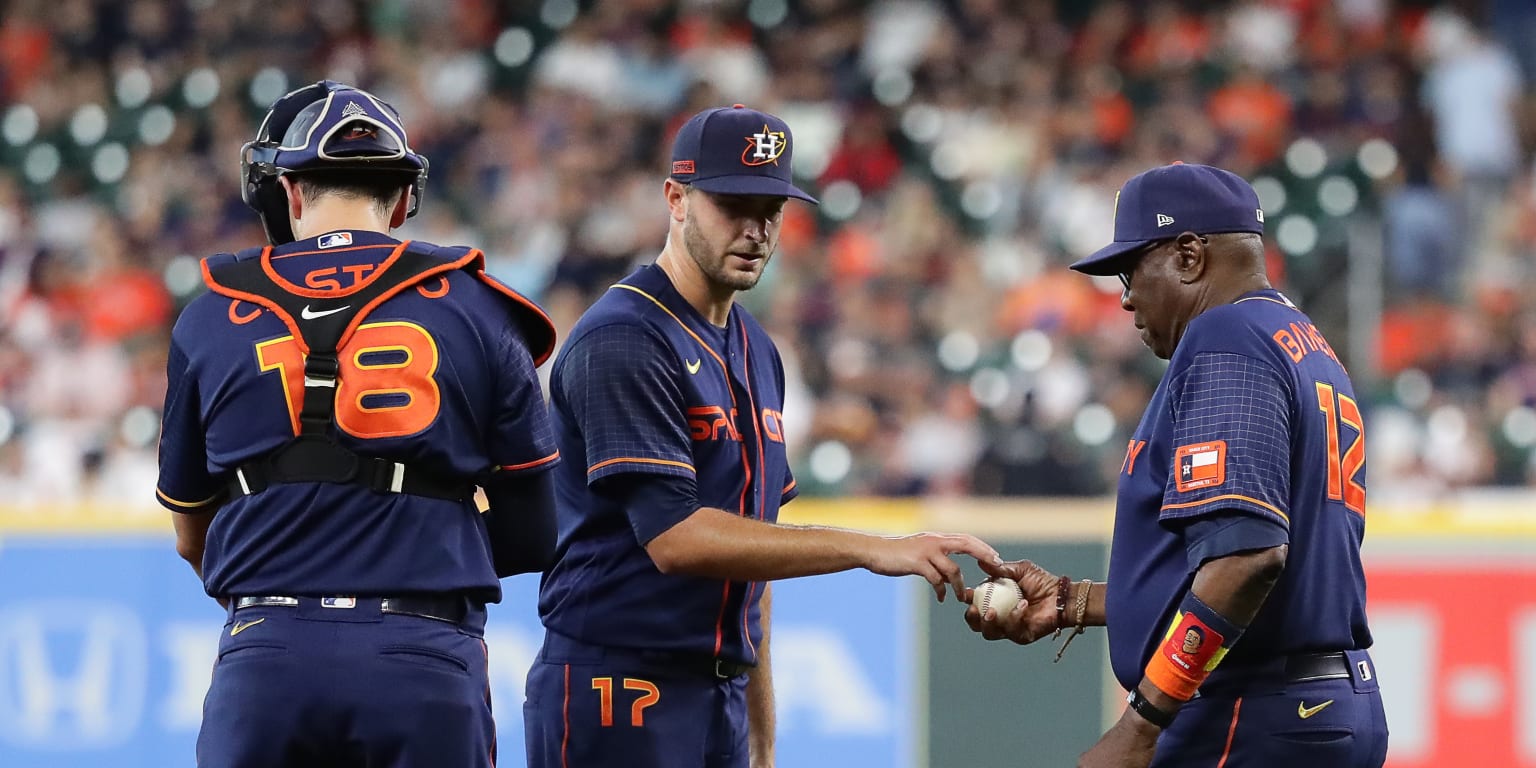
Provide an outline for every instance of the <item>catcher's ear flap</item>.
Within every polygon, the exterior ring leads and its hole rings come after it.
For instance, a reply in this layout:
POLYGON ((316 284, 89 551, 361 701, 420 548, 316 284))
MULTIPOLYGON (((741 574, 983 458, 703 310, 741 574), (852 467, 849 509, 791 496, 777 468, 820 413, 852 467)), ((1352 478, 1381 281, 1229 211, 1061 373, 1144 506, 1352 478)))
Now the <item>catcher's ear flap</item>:
POLYGON ((274 162, 277 150, 274 143, 247 142, 242 149, 242 198, 245 204, 258 213, 268 240, 272 245, 282 245, 293 241, 294 237, 288 215, 286 192, 278 181, 280 171, 274 162))
POLYGON ((294 241, 287 212, 287 197, 277 180, 280 171, 276 162, 282 139, 297 116, 307 107, 325 98, 327 94, 344 86, 333 81, 323 80, 289 92, 273 103, 261 124, 254 140, 245 144, 241 152, 242 198, 246 205, 258 213, 269 242, 275 246, 294 241))
POLYGON ((281 245, 295 241, 289 217, 287 193, 274 176, 271 181, 260 186, 256 191, 258 204, 257 209, 268 241, 273 245, 281 245))
POLYGON ((420 207, 429 175, 430 165, 425 155, 417 155, 423 167, 417 173, 412 183, 405 193, 410 196, 406 218, 408 219, 416 215, 420 207))

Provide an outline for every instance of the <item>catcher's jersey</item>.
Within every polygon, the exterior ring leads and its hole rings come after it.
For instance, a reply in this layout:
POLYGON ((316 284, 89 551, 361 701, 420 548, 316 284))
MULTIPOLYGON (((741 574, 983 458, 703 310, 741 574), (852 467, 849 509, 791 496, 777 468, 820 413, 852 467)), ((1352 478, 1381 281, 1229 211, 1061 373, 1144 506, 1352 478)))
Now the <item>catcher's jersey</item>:
MULTIPOLYGON (((447 477, 473 479, 491 471, 546 471, 558 458, 534 366, 549 350, 530 348, 521 329, 530 318, 548 324, 536 306, 483 275, 455 268, 383 301, 365 317, 342 351, 333 432, 338 442, 361 455, 386 457, 447 477)), ((236 497, 218 510, 209 530, 204 565, 205 588, 211 595, 386 595, 413 592, 467 592, 492 601, 501 597, 483 521, 472 502, 377 492, 349 484, 291 483, 273 485, 256 495, 236 497)), ((221 501, 234 469, 274 450, 296 435, 303 394, 303 357, 290 329, 268 309, 210 292, 195 299, 181 314, 173 331, 160 448, 159 501, 173 511, 194 512, 221 501)), ((363 281, 401 245, 385 234, 342 230, 272 249, 269 266, 296 291, 343 292, 363 281)))
POLYGON ((1183 525, 1214 513, 1252 515, 1277 523, 1289 531, 1289 556, 1283 575, 1226 663, 1300 652, 1366 648, 1372 643, 1365 616, 1365 584, 1359 549, 1364 536, 1366 471, 1363 421, 1347 374, 1313 323, 1279 292, 1265 289, 1204 313, 1190 323, 1128 447, 1120 476, 1106 600, 1112 666, 1121 685, 1135 686, 1195 573, 1187 560, 1183 525))
POLYGON ((555 563, 541 584, 540 613, 547 628, 588 643, 706 654, 754 664, 761 635, 759 603, 764 584, 661 574, 642 546, 696 510, 665 510, 652 519, 632 519, 622 506, 594 489, 604 478, 630 472, 678 476, 696 482, 698 504, 775 522, 780 505, 793 497, 795 483, 787 463, 781 420, 784 380, 781 359, 770 338, 744 308, 733 306, 725 329, 711 325, 680 296, 659 266, 643 267, 610 289, 579 320, 551 370, 551 412, 558 446, 565 459, 556 470, 558 537, 555 563))

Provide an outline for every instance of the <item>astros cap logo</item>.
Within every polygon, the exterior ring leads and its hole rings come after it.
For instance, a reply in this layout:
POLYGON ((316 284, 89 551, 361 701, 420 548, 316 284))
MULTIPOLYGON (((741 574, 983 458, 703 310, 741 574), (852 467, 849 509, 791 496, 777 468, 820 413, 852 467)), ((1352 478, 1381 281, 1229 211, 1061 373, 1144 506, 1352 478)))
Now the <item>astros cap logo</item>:
POLYGON ((744 137, 747 146, 743 151, 741 158, 744 165, 751 167, 759 166, 771 163, 777 164, 777 160, 787 148, 788 141, 786 133, 782 131, 771 131, 768 125, 764 124, 762 131, 744 137))
POLYGON ((730 107, 706 109, 696 114, 679 128, 673 142, 670 179, 713 194, 793 197, 814 204, 816 199, 794 185, 792 170, 794 149, 791 129, 784 121, 770 114, 735 104, 730 107))

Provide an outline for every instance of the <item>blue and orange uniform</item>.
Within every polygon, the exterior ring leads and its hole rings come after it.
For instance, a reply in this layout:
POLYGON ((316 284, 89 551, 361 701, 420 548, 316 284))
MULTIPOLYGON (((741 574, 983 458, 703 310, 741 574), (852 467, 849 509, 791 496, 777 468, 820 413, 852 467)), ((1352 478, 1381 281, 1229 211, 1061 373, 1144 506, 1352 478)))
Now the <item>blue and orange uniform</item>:
POLYGON ((563 461, 556 471, 558 535, 555 566, 545 575, 539 600, 546 641, 528 677, 525 716, 530 768, 624 765, 743 765, 747 754, 746 672, 757 662, 762 636, 759 605, 765 584, 661 574, 644 545, 703 506, 771 522, 795 493, 782 434, 784 370, 773 341, 745 309, 733 305, 725 328, 710 324, 679 294, 661 268, 651 264, 610 288, 579 321, 554 364, 550 386, 552 418, 563 461), (625 503, 624 485, 635 477, 673 477, 671 497, 643 504, 625 503))
MULTIPOLYGON (((496 754, 483 637, 486 604, 501 600, 499 577, 523 570, 522 533, 538 530, 536 494, 514 510, 515 491, 543 486, 552 502, 548 471, 559 461, 535 367, 553 351, 554 330, 539 307, 484 274, 480 251, 403 242, 373 230, 338 230, 294 241, 286 219, 264 222, 277 245, 209 257, 202 265, 211 292, 192 300, 175 324, 170 347, 157 498, 182 519, 198 518, 206 544, 195 561, 207 592, 228 608, 198 741, 198 764, 204 768, 291 765, 490 766, 496 754), (492 509, 481 514, 472 496, 477 485, 486 489, 492 509)), ((290 107, 324 104, 309 133, 331 135, 364 117, 362 134, 389 132, 403 146, 403 130, 371 95, 325 82, 290 95, 290 107)), ((541 505, 552 535, 552 504, 541 505)))
POLYGON ((1112 667, 1119 683, 1129 690, 1142 679, 1202 561, 1230 553, 1202 547, 1223 537, 1208 534, 1240 517, 1269 529, 1249 537, 1249 542, 1289 544, 1288 566, 1246 631, 1158 741, 1158 765, 1246 765, 1257 756, 1267 765, 1318 764, 1318 742, 1335 741, 1340 766, 1364 765, 1357 756, 1386 751, 1385 722, 1375 672, 1366 650, 1372 641, 1365 610, 1365 583, 1359 552, 1365 529, 1365 453, 1361 412, 1347 373, 1312 321, 1276 290, 1263 290, 1211 310, 1191 321, 1130 443, 1120 479, 1106 599, 1112 667))
MULTIPOLYGON (((1127 181, 1116 196, 1115 241, 1071 266, 1089 275, 1118 275, 1125 287, 1121 307, 1134 313, 1147 345, 1170 362, 1127 447, 1120 477, 1103 611, 1115 677, 1128 692, 1129 718, 1158 727, 1151 766, 1378 768, 1386 760, 1387 730, 1377 676, 1367 650, 1373 642, 1366 615, 1366 587, 1360 552, 1366 521, 1365 422, 1346 370, 1315 324, 1262 276, 1264 213, 1252 185, 1232 172, 1210 166, 1176 163, 1147 170, 1127 181), (1175 710, 1150 699, 1144 683, 1182 705, 1175 710), (1241 613, 1245 627, 1214 609, 1202 596, 1241 613)), ((1121 737, 1101 739, 1086 759, 1141 756, 1139 739, 1116 723, 1121 737)))
MULTIPOLYGON (((413 742, 422 755, 488 754, 494 747, 486 685, 483 605, 501 599, 486 523, 469 496, 453 499, 325 482, 277 482, 252 495, 228 491, 234 473, 295 438, 303 390, 303 357, 293 331, 271 311, 253 303, 210 292, 190 303, 173 330, 157 496, 173 511, 192 512, 223 502, 209 528, 203 572, 207 594, 225 599, 291 597, 233 611, 223 633, 199 743, 200 765, 227 751, 247 755, 251 765, 276 765, 366 737, 356 732, 440 734, 443 738, 413 742), (382 598, 462 599, 462 607, 440 610, 452 623, 380 611, 382 598), (343 698, 359 716, 351 723, 316 718, 304 702, 343 698), (452 695, 427 705, 417 702, 447 682, 452 695), (294 734, 304 734, 311 747, 295 746, 294 734)), ((359 454, 381 457, 446 478, 481 478, 490 472, 546 472, 558 458, 533 363, 548 347, 531 347, 511 315, 533 311, 463 268, 449 269, 384 301, 365 318, 342 351, 336 412, 337 441, 359 454)), ((298 286, 320 286, 338 297, 405 245, 377 232, 335 232, 273 249, 266 259, 280 279, 298 286)))

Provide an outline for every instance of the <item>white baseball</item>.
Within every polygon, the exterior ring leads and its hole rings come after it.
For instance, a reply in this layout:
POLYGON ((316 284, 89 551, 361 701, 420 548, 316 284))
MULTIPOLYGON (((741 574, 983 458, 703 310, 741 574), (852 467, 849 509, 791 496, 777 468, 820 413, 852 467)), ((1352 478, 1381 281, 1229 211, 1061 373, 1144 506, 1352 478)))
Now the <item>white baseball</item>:
POLYGON ((972 602, 984 618, 990 608, 999 616, 1009 613, 1023 600, 1023 593, 1017 582, 1006 578, 998 578, 983 582, 974 588, 972 602))

